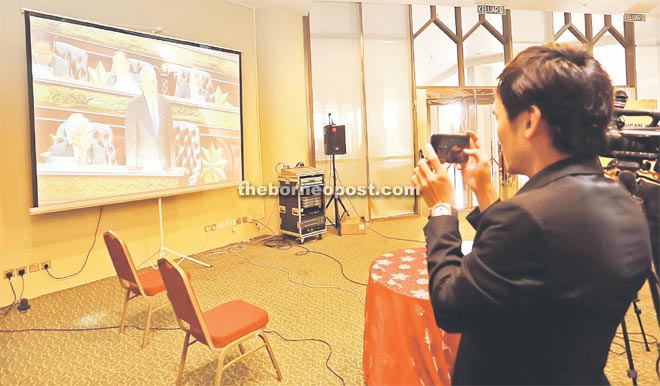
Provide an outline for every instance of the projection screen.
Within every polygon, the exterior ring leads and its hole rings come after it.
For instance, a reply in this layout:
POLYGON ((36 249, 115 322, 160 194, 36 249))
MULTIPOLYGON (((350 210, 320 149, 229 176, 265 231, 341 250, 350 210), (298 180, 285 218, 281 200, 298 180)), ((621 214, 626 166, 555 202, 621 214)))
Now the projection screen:
POLYGON ((33 214, 165 196, 237 185, 244 179, 243 163, 241 89, 241 53, 233 50, 25 10, 32 155, 33 214))

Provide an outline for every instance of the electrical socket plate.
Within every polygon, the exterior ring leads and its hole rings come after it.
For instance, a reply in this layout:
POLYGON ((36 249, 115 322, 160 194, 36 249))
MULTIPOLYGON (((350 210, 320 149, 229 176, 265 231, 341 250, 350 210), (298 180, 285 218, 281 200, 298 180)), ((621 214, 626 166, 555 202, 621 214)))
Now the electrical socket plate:
POLYGON ((17 271, 15 269, 11 269, 9 270, 5 270, 3 274, 3 279, 6 279, 8 273, 11 273, 12 277, 16 277, 16 275, 17 271))
POLYGON ((19 271, 23 270, 23 273, 24 275, 28 273, 28 270, 26 266, 23 266, 16 268, 16 272, 17 276, 20 276, 19 271))
POLYGON ((232 227, 236 225, 237 223, 238 222, 234 219, 235 220, 231 220, 230 224, 232 227))
POLYGON ((50 260, 46 260, 41 262, 41 269, 46 269, 46 266, 47 264, 49 269, 52 268, 52 264, 50 260))
POLYGON ((249 218, 246 216, 245 215, 242 219, 242 221, 244 224, 249 222, 249 218))
POLYGON ((40 263, 34 263, 29 265, 29 273, 37 272, 37 271, 41 270, 41 266, 40 263))
POLYGON ((227 220, 227 222, 226 220, 224 224, 225 226, 226 227, 230 227, 232 226, 231 221, 227 220))

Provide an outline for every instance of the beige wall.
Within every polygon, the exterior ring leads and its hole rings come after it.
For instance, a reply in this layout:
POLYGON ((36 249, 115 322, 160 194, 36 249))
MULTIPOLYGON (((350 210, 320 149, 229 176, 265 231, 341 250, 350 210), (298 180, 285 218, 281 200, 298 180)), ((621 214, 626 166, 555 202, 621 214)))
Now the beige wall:
MULTIPOLYGON (((262 159, 264 183, 277 183, 277 174, 274 166, 280 162, 293 166, 300 161, 309 166, 308 153, 308 129, 303 26, 301 14, 291 10, 280 8, 269 8, 256 11, 256 22, 259 100, 259 117, 263 147, 262 159)), ((276 232, 279 226, 278 212, 275 207, 277 199, 270 196, 265 202, 265 216, 270 218, 269 226, 276 232)))
MULTIPOLYGON (((274 161, 302 160, 296 154, 306 154, 306 113, 302 40, 301 15, 294 12, 274 11, 261 19, 252 10, 218 0, 181 1, 177 0, 96 0, 92 2, 73 0, 1 0, 0 7, 1 58, 0 63, 0 184, 0 271, 51 259, 53 274, 62 276, 76 272, 82 265, 93 241, 100 208, 90 208, 57 213, 29 216, 28 211, 32 204, 29 123, 23 8, 127 28, 146 31, 161 26, 164 35, 238 50, 243 53, 243 101, 246 179, 255 184, 261 183, 263 173, 270 181, 274 161), (270 21, 270 16, 283 17, 282 21, 270 21), (256 25, 258 19, 265 22, 263 28, 256 25), (265 53, 257 56, 257 49, 264 49, 265 53)), ((204 225, 242 216, 263 218, 264 200, 260 198, 240 198, 235 188, 224 189, 163 198, 163 211, 166 246, 184 253, 192 253, 213 248, 260 234, 253 224, 238 225, 236 233, 227 228, 205 233, 204 225)), ((98 233, 86 269, 72 278, 59 281, 52 279, 43 271, 26 275, 24 296, 30 298, 115 275, 102 239, 103 230, 114 229, 126 241, 135 261, 142 261, 158 249, 160 243, 158 223, 157 199, 105 206, 98 233)), ((7 280, 0 281, 0 306, 13 300, 7 280)), ((20 292, 20 280, 13 283, 20 292)))

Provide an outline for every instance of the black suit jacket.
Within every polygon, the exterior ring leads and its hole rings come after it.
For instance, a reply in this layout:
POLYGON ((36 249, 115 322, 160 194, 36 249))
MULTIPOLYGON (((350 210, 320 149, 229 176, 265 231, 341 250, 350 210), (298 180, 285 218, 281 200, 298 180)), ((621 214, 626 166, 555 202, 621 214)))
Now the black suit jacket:
POLYGON ((657 274, 660 264, 660 184, 641 179, 638 185, 636 193, 637 196, 642 199, 643 208, 649 227, 654 262, 657 274))
POLYGON ((157 133, 154 128, 145 97, 142 93, 134 98, 128 103, 125 130, 125 144, 126 166, 148 166, 169 167, 173 166, 174 154, 172 127, 172 115, 170 103, 165 97, 157 94, 159 128, 157 133))
POLYGON ((437 324, 446 331, 462 333, 453 376, 453 384, 608 384, 603 372, 612 338, 631 301, 645 280, 650 268, 650 243, 646 222, 640 209, 620 184, 604 179, 599 162, 592 157, 573 157, 553 164, 532 177, 514 198, 491 205, 483 214, 477 208, 467 218, 477 230, 472 252, 462 257, 458 219, 453 216, 432 217, 425 228, 431 300, 437 324))

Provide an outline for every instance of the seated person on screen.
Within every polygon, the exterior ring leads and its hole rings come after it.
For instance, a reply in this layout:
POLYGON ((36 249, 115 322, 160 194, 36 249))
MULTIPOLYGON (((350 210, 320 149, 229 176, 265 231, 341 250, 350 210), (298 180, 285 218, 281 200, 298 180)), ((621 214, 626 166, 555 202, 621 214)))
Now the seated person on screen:
POLYGON ((111 70, 108 76, 107 84, 112 86, 122 91, 133 93, 138 93, 140 90, 137 77, 130 70, 130 65, 125 53, 121 51, 117 51, 112 58, 112 65, 111 70))
POLYGON ((65 133, 65 140, 51 146, 49 153, 50 157, 72 157, 76 165, 87 165, 91 164, 98 165, 103 165, 107 164, 107 160, 104 149, 97 144, 93 142, 92 133, 89 126, 89 120, 79 113, 75 113, 70 115, 66 122, 64 127, 65 133))
POLYGON ((178 97, 189 99, 198 102, 207 102, 212 93, 206 88, 204 86, 204 79, 205 75, 202 71, 195 69, 190 69, 189 82, 183 82, 178 85, 175 95, 178 97))
POLYGON ((117 159, 115 150, 114 145, 114 135, 112 129, 109 125, 97 123, 90 123, 90 128, 92 133, 92 137, 95 143, 104 149, 106 156, 108 165, 117 165, 117 159))
POLYGON ((125 129, 125 153, 127 166, 140 166, 151 169, 160 169, 173 166, 174 156, 174 147, 172 143, 172 115, 170 103, 164 96, 158 94, 158 87, 156 71, 153 67, 143 67, 140 73, 140 85, 143 92, 130 100, 127 109, 125 129))
POLYGON ((82 49, 70 44, 62 42, 56 42, 54 45, 55 54, 67 61, 69 68, 69 74, 70 78, 85 81, 89 80, 88 67, 88 53, 82 49))
POLYGON ((70 70, 69 63, 64 59, 60 57, 55 53, 54 44, 52 38, 49 34, 42 32, 35 32, 32 36, 31 55, 32 53, 32 74, 36 77, 43 78, 64 77, 68 78, 70 70))

